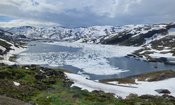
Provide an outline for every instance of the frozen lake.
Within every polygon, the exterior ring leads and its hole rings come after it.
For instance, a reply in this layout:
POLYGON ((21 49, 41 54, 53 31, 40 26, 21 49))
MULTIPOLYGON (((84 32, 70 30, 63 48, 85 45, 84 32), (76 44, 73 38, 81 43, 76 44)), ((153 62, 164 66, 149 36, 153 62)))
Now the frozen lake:
POLYGON ((171 65, 166 65, 162 63, 148 62, 131 58, 125 57, 123 57, 127 55, 140 48, 136 47, 117 46, 111 45, 104 45, 90 44, 80 43, 58 42, 44 42, 41 41, 37 42, 29 42, 27 51, 23 52, 22 53, 18 55, 17 63, 25 65, 28 64, 35 64, 48 67, 58 68, 63 68, 68 70, 74 73, 80 74, 94 80, 114 78, 123 77, 139 74, 152 71, 164 70, 171 69, 175 70, 175 66, 171 65))

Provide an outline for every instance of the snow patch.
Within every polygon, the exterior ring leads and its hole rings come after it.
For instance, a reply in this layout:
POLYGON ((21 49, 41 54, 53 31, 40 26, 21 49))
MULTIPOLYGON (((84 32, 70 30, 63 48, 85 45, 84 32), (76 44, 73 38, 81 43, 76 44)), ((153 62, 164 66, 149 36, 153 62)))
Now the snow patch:
POLYGON ((167 53, 163 54, 159 53, 154 53, 149 55, 154 58, 156 58, 164 57, 165 58, 175 58, 175 57, 172 56, 172 53, 167 53))
POLYGON ((16 86, 20 86, 20 83, 13 81, 14 85, 16 86))
POLYGON ((0 50, 2 50, 3 52, 7 49, 5 48, 1 46, 0 45, 0 50))
MULTIPOLYGON (((138 94, 139 96, 144 95, 150 94, 151 95, 157 95, 161 96, 162 95, 158 93, 154 90, 161 89, 167 89, 172 93, 169 95, 175 96, 175 85, 173 84, 175 80, 175 78, 173 78, 161 81, 151 82, 135 81, 138 83, 136 84, 130 84, 128 88, 128 85, 124 86, 111 85, 107 84, 99 83, 99 82, 86 79, 85 78, 81 76, 76 74, 66 73, 65 73, 69 79, 70 79, 75 83, 72 86, 72 87, 75 86, 79 87, 83 89, 86 89, 91 92, 91 91, 96 90, 101 90, 105 92, 112 93, 113 93, 117 96, 119 96, 123 98, 127 98, 125 97, 132 93, 134 94, 138 94)), ((116 82, 114 83, 116 84, 118 83, 116 82)), ((115 82, 111 82, 113 83, 115 82)))
POLYGON ((3 58, 5 59, 1 60, 0 59, 0 63, 4 63, 9 65, 13 65, 17 63, 10 61, 9 62, 9 58, 14 55, 18 54, 26 50, 27 49, 23 48, 19 47, 20 48, 13 46, 15 45, 11 46, 11 49, 14 49, 12 50, 10 50, 7 54, 3 55, 3 58))

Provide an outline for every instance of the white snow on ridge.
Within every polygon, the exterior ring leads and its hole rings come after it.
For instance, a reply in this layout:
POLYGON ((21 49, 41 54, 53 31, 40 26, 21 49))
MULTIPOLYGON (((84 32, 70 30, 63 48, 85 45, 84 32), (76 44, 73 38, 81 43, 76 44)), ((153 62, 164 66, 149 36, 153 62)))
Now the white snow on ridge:
POLYGON ((20 54, 20 58, 16 61, 20 64, 44 64, 42 65, 47 64, 51 66, 60 66, 64 64, 65 65, 71 65, 78 68, 82 69, 85 73, 100 75, 110 75, 117 74, 119 73, 129 71, 127 70, 123 70, 119 68, 111 66, 108 61, 107 58, 118 57, 126 56, 126 55, 131 53, 140 48, 138 47, 128 47, 124 46, 104 45, 91 44, 81 43, 77 43, 59 42, 56 42, 52 43, 46 43, 52 45, 56 45, 75 48, 79 48, 81 49, 77 52, 51 52, 47 53, 43 52, 37 53, 24 53, 20 54))
POLYGON ((144 34, 148 32, 148 31, 155 30, 163 29, 168 25, 163 25, 159 24, 159 25, 154 24, 154 25, 141 24, 139 25, 133 25, 115 26, 94 26, 88 27, 70 28, 66 28, 57 26, 49 27, 34 27, 30 26, 14 27, 7 30, 18 35, 24 35, 29 38, 36 39, 49 39, 65 41, 70 41, 75 42, 73 41, 92 43, 100 43, 102 40, 114 37, 115 36, 122 32, 126 32, 134 35, 131 37, 135 37, 141 34, 141 33, 144 34))
POLYGON ((8 44, 13 45, 13 44, 5 40, 0 38, 0 40, 6 42, 8 44))
MULTIPOLYGON (((11 45, 11 49, 13 49, 8 52, 6 52, 8 53, 4 55, 0 55, 0 56, 4 59, 0 60, 0 63, 4 63, 10 65, 12 65, 16 63, 14 62, 9 61, 9 58, 14 55, 19 53, 25 50, 24 48, 19 47, 19 48, 14 46, 13 44, 5 40, 0 38, 0 40, 5 42, 6 43, 11 45)), ((3 52, 4 51, 7 49, 4 47, 0 46, 0 48, 3 52)))
POLYGON ((0 63, 4 63, 10 65, 16 64, 14 63, 16 62, 9 61, 9 58, 14 55, 18 54, 26 50, 25 48, 20 48, 22 47, 18 48, 14 46, 11 46, 11 47, 13 50, 8 51, 10 52, 6 52, 8 53, 2 56, 3 58, 3 60, 0 60, 0 63))
MULTIPOLYGON (((6 42, 8 44, 13 45, 11 43, 5 40, 0 38, 0 41, 6 42)), ((2 50, 3 52, 7 49, 5 47, 1 46, 0 45, 0 50, 2 50)))
POLYGON ((69 79, 73 80, 74 82, 75 83, 71 86, 76 86, 81 88, 83 89, 87 89, 88 91, 99 90, 110 93, 114 93, 117 96, 119 96, 123 98, 127 98, 125 97, 132 93, 134 94, 138 94, 139 96, 144 95, 163 95, 158 93, 154 90, 161 89, 168 89, 171 93, 172 96, 175 96, 175 85, 173 84, 175 80, 175 78, 173 78, 161 81, 151 82, 147 82, 137 81, 138 85, 132 84, 131 87, 125 87, 114 85, 105 84, 90 80, 86 79, 85 78, 81 76, 76 74, 66 73, 65 73, 69 79))
POLYGON ((166 25, 150 25, 152 26, 147 25, 143 25, 139 27, 143 29, 138 33, 137 31, 137 34, 132 36, 133 37, 139 36, 141 34, 145 34, 149 32, 150 31, 156 30, 165 29, 166 27, 166 25))
POLYGON ((0 45, 0 50, 2 50, 3 52, 7 49, 5 48, 1 46, 0 45))
POLYGON ((149 38, 145 38, 146 41, 144 45, 146 45, 154 41, 159 40, 169 35, 167 34, 168 35, 155 34, 155 35, 149 38))
POLYGON ((158 58, 162 57, 169 58, 175 58, 175 57, 173 57, 172 53, 167 53, 163 54, 159 53, 152 53, 154 54, 149 54, 149 56, 151 56, 153 58, 158 58))

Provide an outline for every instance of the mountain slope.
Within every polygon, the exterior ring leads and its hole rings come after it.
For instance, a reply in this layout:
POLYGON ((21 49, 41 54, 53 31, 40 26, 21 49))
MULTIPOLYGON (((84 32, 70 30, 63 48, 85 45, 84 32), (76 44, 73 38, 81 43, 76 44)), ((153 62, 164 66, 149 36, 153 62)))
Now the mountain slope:
POLYGON ((15 39, 15 35, 13 33, 6 31, 5 31, 1 29, 0 32, 0 63, 6 63, 11 64, 11 62, 9 62, 10 55, 11 56, 12 56, 17 53, 21 51, 22 51, 23 48, 22 48, 20 44, 22 43, 20 41, 16 41, 15 39))
POLYGON ((13 42, 13 39, 11 35, 12 35, 12 34, 3 30, 0 30, 0 55, 4 55, 5 54, 10 50, 11 50, 11 46, 13 46, 13 44, 9 42, 13 42))

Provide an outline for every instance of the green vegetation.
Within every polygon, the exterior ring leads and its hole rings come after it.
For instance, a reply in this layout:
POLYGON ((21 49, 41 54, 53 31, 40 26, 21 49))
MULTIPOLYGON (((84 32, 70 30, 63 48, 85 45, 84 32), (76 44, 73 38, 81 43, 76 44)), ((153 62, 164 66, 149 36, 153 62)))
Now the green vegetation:
POLYGON ((150 72, 138 75, 128 77, 128 78, 137 79, 140 81, 150 81, 148 82, 154 81, 158 81, 167 79, 175 77, 175 71, 171 70, 166 70, 162 71, 150 72))
POLYGON ((21 101, 36 103, 39 105, 117 105, 121 103, 120 105, 125 105, 113 96, 113 94, 106 93, 99 91, 95 91, 91 93, 85 90, 81 90, 80 88, 76 87, 70 88, 70 87, 72 83, 69 79, 67 79, 62 71, 45 68, 33 65, 31 66, 19 66, 13 65, 15 66, 9 66, 2 64, 1 63, 0 70, 0 95, 4 95, 13 98, 23 100, 21 101), (14 82, 16 82, 20 83, 20 85, 15 87, 14 82))
POLYGON ((175 105, 175 101, 174 97, 168 96, 163 96, 161 97, 159 96, 145 95, 138 97, 137 95, 133 94, 130 95, 126 98, 130 98, 125 100, 124 99, 124 103, 126 103, 128 105, 175 105))
POLYGON ((148 82, 157 81, 164 80, 166 79, 175 77, 175 71, 171 70, 166 70, 162 71, 150 72, 138 75, 131 76, 124 78, 109 79, 105 80, 100 80, 100 82, 105 83, 111 82, 112 81, 116 81, 120 84, 126 84, 130 83, 131 84, 135 84, 135 79, 137 79, 139 81, 150 81, 148 82))
MULTIPOLYGON (((40 67, 35 65, 27 66, 17 66, 19 65, 8 66, 0 63, 0 99, 4 99, 8 100, 8 102, 7 103, 10 101, 14 102, 12 101, 15 99, 22 100, 20 101, 15 100, 16 104, 12 103, 14 104, 13 105, 21 105, 17 103, 19 103, 25 102, 34 105, 88 105, 175 105, 175 100, 173 97, 167 96, 162 97, 154 96, 143 96, 139 97, 136 95, 131 94, 131 95, 127 97, 128 98, 124 100, 119 98, 118 99, 113 96, 113 94, 109 93, 105 93, 101 91, 97 91, 89 92, 86 90, 81 90, 81 89, 77 87, 72 87, 71 89, 72 82, 68 79, 66 77, 63 72, 58 69, 57 70, 40 67), (20 83, 19 87, 15 85, 14 82, 20 83)), ((7 105, 11 105, 13 104, 7 104, 7 105)))

